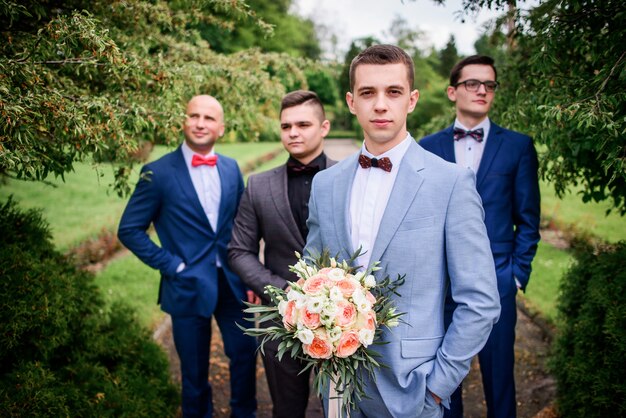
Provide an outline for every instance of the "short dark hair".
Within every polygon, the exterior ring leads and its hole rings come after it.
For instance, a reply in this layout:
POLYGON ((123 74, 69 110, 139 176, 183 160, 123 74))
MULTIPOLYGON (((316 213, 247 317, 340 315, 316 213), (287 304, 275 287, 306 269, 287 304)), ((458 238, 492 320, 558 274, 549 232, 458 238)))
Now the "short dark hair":
POLYGON ((349 71, 350 87, 351 93, 354 89, 355 81, 355 72, 357 67, 362 64, 369 64, 380 65, 402 63, 407 67, 407 72, 410 89, 413 89, 414 79, 414 64, 412 59, 405 51, 398 47, 393 45, 384 45, 374 45, 364 50, 360 53, 352 60, 349 71))
POLYGON ((458 82, 461 76, 462 69, 468 65, 488 65, 493 69, 494 73, 496 79, 493 81, 497 81, 497 71, 494 63, 494 59, 488 56, 482 55, 473 55, 465 58, 457 63, 452 69, 450 75, 450 86, 455 86, 458 82))
POLYGON ((324 107, 319 97, 315 92, 306 90, 297 90, 289 93, 284 96, 281 102, 280 114, 282 114, 283 110, 293 107, 305 104, 315 106, 319 108, 320 121, 326 120, 324 107))

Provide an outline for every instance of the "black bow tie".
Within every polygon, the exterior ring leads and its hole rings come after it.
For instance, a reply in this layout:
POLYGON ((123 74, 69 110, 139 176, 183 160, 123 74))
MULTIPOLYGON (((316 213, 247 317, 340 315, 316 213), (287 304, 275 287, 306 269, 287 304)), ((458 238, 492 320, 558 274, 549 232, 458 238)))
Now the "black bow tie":
POLYGON ((484 137, 484 132, 483 128, 475 129, 477 130, 469 130, 467 131, 463 129, 459 128, 454 128, 454 140, 459 140, 465 137, 469 136, 473 138, 478 142, 482 142, 484 137))
POLYGON ((287 164, 287 172, 289 176, 294 177, 305 175, 315 175, 320 169, 318 165, 304 165, 297 163, 289 161, 287 164))

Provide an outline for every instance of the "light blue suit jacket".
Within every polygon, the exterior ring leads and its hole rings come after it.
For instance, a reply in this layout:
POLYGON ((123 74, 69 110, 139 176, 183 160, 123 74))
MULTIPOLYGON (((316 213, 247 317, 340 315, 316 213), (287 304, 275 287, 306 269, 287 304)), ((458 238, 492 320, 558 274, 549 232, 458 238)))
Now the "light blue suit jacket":
MULTIPOLYGON (((469 371, 471 359, 484 345, 500 311, 494 264, 483 219, 484 215, 479 195, 476 191, 473 172, 445 161, 412 142, 401 163, 371 254, 371 261, 381 260, 382 272, 394 278, 399 274, 406 274, 406 283, 398 291, 402 295, 394 300, 406 323, 384 332, 382 339, 389 344, 372 347, 382 355, 382 360, 390 368, 377 370, 375 382, 366 380, 368 398, 359 402, 359 411, 353 411, 352 416, 387 417, 419 417, 431 415, 434 402, 426 398, 428 389, 446 401, 469 371), (446 333, 443 318, 445 297, 448 285, 457 304, 452 323, 446 333)), ((314 178, 309 206, 309 233, 305 252, 318 252, 325 248, 345 259, 353 252, 350 235, 349 198, 358 163, 358 153, 320 173, 314 178)))

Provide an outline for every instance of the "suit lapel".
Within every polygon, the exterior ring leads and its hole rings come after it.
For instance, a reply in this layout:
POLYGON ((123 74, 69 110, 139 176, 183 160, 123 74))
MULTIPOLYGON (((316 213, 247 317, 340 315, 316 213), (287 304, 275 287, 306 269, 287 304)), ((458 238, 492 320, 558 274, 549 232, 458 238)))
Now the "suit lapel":
POLYGON ((333 216, 335 220, 335 230, 337 235, 338 247, 344 249, 349 257, 354 253, 351 237, 351 225, 349 211, 349 201, 353 182, 357 167, 357 161, 359 153, 347 157, 341 173, 335 176, 332 190, 327 190, 326 193, 332 193, 332 204, 333 216))
POLYGON ((175 173, 175 177, 180 185, 181 191, 185 198, 190 203, 193 210, 201 221, 205 223, 208 228, 212 229, 200 202, 199 197, 198 197, 186 164, 181 148, 179 147, 175 152, 174 158, 172 160, 172 166, 175 173))
POLYGON ((493 161, 503 142, 502 128, 492 122, 490 129, 490 132, 483 153, 477 175, 477 179, 476 183, 477 187, 481 184, 490 168, 493 161))
POLYGON ((220 157, 222 162, 218 161, 217 167, 220 180, 220 186, 221 192, 217 225, 218 231, 226 218, 231 205, 236 204, 236 200, 233 202, 231 194, 237 190, 237 185, 234 183, 238 181, 239 177, 238 173, 232 171, 238 169, 236 165, 224 163, 226 160, 223 155, 215 153, 220 157))
POLYGON ((275 181, 270 181, 270 195, 275 206, 278 214, 287 228, 291 236, 295 237, 298 243, 303 248, 305 244, 305 237, 302 236, 293 216, 288 197, 287 173, 285 164, 273 169, 273 174, 275 181))
POLYGON ((423 182, 423 177, 418 173, 424 168, 423 153, 426 152, 413 141, 400 164, 398 173, 384 213, 381 222, 371 256, 371 262, 377 261, 381 259, 383 254, 404 218, 408 210, 411 206, 423 182))
POLYGON ((442 157, 447 161, 451 162, 456 163, 455 153, 454 146, 454 142, 453 125, 452 125, 443 131, 443 136, 441 145, 442 147, 442 157))

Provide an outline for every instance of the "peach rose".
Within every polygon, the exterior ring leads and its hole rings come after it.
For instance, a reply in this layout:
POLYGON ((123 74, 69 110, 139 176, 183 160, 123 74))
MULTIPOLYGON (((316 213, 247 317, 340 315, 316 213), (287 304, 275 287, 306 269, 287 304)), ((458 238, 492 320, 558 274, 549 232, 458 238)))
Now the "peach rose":
POLYGON ((326 267, 324 268, 323 268, 319 270, 319 274, 327 275, 332 269, 333 268, 326 267))
POLYGON ((323 359, 327 359, 332 357, 333 349, 332 345, 329 340, 325 332, 315 332, 311 344, 304 344, 303 349, 305 353, 313 358, 323 359))
POLYGON ((300 319, 301 323, 306 327, 310 329, 314 329, 318 328, 321 324, 320 315, 319 313, 312 313, 306 307, 300 312, 302 313, 300 319))
POLYGON ((366 313, 359 313, 356 324, 356 328, 361 329, 365 329, 375 331, 376 327, 376 316, 374 311, 370 311, 366 313))
POLYGON ((295 283, 299 286, 302 287, 304 285, 305 281, 305 279, 301 278, 295 283))
POLYGON ((297 315, 296 302, 293 300, 287 302, 284 313, 283 318, 283 324, 285 328, 290 329, 294 327, 296 323, 297 319, 297 315))
POLYGON ((335 319, 338 326, 344 329, 349 327, 355 323, 357 316, 357 311, 355 306, 351 303, 345 300, 337 302, 337 306, 338 310, 335 319))
POLYGON ((328 281, 327 277, 323 275, 318 274, 313 276, 306 280, 302 288, 305 294, 316 295, 322 292, 326 285, 328 281))
POLYGON ((376 303, 376 299, 374 295, 369 291, 368 290, 366 294, 366 299, 371 303, 369 304, 374 305, 376 303))
POLYGON ((359 340, 359 336, 357 331, 354 330, 344 331, 339 340, 337 345, 336 352, 337 357, 345 358, 355 353, 361 344, 359 340))
POLYGON ((336 285, 340 290, 345 297, 350 297, 354 292, 360 285, 356 280, 349 278, 344 278, 336 283, 336 285))

